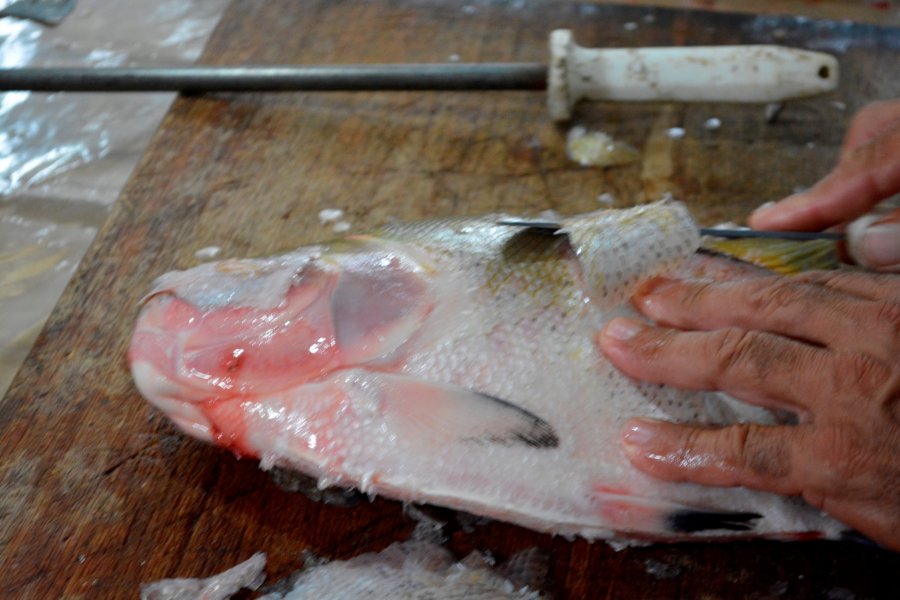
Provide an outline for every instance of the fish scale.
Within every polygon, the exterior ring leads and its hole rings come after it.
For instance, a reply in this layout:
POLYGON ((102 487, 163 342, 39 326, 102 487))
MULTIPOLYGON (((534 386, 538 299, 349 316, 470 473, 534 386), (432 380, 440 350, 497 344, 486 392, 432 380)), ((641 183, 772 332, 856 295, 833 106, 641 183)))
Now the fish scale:
POLYGON ((140 316, 128 356, 138 389, 188 433, 263 459, 263 466, 289 467, 319 478, 321 486, 337 484, 408 501, 434 503, 554 533, 591 538, 626 536, 664 540, 721 536, 837 537, 844 527, 805 504, 769 493, 654 480, 631 467, 617 438, 626 419, 639 416, 712 424, 746 421, 774 424, 773 414, 712 392, 690 392, 632 380, 614 368, 597 349, 594 336, 611 317, 635 314, 626 301, 641 282, 660 273, 705 271, 758 277, 760 270, 721 265, 728 259, 698 256, 699 233, 685 206, 676 202, 662 202, 626 210, 609 210, 563 219, 565 235, 499 226, 497 215, 386 226, 369 234, 271 259, 211 263, 161 277, 140 316), (223 349, 247 360, 223 373, 212 372, 223 349), (197 315, 191 322, 164 318, 172 310, 197 315), (228 382, 225 389, 208 385, 213 380, 228 382), (242 327, 229 326, 239 313, 242 327), (319 347, 334 351, 322 359, 319 347))

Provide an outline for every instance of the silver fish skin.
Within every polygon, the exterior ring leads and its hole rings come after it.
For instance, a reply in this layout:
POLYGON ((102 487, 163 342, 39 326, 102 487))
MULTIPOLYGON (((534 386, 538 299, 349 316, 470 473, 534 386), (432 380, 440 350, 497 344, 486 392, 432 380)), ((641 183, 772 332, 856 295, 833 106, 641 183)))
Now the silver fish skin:
POLYGON ((498 226, 499 215, 399 224, 272 258, 222 261, 162 275, 143 306, 128 355, 137 389, 186 433, 260 460, 261 468, 286 467, 317 477, 321 486, 341 485, 402 500, 442 505, 552 533, 593 539, 619 537, 658 540, 764 537, 787 539, 837 538, 845 527, 799 500, 741 488, 721 488, 654 480, 631 467, 618 442, 619 430, 629 417, 639 416, 714 425, 741 422, 776 423, 774 414, 713 392, 690 392, 632 380, 613 367, 596 347, 595 334, 615 315, 637 316, 627 302, 639 284, 658 274, 757 276, 759 271, 695 254, 700 242, 697 226, 684 204, 668 201, 622 210, 607 210, 565 219, 562 235, 498 226))

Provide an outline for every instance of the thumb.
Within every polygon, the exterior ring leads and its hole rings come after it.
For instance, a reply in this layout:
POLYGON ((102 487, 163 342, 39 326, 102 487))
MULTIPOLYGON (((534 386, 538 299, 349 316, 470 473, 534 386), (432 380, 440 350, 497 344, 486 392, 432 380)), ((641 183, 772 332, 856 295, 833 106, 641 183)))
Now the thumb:
POLYGON ((900 272, 900 207, 886 215, 882 213, 865 215, 850 224, 847 230, 847 248, 850 255, 857 264, 871 270, 890 272, 900 272))

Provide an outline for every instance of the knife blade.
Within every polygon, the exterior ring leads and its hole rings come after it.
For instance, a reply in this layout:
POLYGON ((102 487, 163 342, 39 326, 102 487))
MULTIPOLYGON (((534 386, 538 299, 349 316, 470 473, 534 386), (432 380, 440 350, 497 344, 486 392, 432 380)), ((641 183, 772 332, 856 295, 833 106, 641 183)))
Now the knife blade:
MULTIPOLYGON (((826 240, 839 241, 845 238, 844 233, 834 232, 768 231, 736 228, 699 228, 700 235, 724 238, 736 239, 751 238, 762 238, 801 241, 826 240)), ((546 220, 512 219, 502 219, 497 221, 497 225, 516 227, 531 228, 551 232, 555 232, 563 227, 562 223, 546 220)))

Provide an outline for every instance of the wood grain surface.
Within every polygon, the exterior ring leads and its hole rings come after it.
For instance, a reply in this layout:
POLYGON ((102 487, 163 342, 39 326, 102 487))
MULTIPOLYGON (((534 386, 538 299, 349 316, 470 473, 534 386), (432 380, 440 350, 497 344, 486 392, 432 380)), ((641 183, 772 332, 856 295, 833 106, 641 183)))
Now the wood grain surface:
MULTIPOLYGON (((467 5, 426 0, 316 1, 234 2, 213 36, 201 63, 439 62, 457 54, 462 61, 543 61, 548 33, 556 27, 571 27, 582 45, 617 46, 774 42, 836 52, 842 67, 841 88, 831 96, 788 104, 775 124, 766 123, 761 106, 686 105, 594 105, 581 108, 573 122, 605 131, 641 150, 640 162, 610 170, 578 167, 565 156, 565 130, 548 121, 542 93, 369 93, 217 95, 179 98, 168 115, 0 407, 0 596, 7 598, 134 598, 141 583, 164 577, 210 575, 262 551, 268 552, 270 582, 299 567, 304 549, 329 558, 346 558, 405 538, 415 525, 399 503, 381 498, 348 508, 326 505, 280 489, 256 464, 184 437, 137 395, 123 358, 140 299, 158 274, 199 263, 194 253, 205 246, 220 245, 223 257, 264 256, 332 236, 316 216, 321 208, 342 208, 355 231, 393 219, 552 208, 567 213, 596 209, 598 194, 613 193, 619 206, 654 199, 667 191, 687 201, 703 223, 744 218, 751 208, 813 182, 833 164, 848 117, 866 101, 900 95, 899 31, 844 23, 562 3, 474 2, 467 5), (673 125, 686 129, 682 140, 666 135, 673 125), (722 120, 718 131, 703 128, 710 116, 722 120)), ((452 531, 450 547, 461 556, 473 548, 503 556, 534 545, 551 552, 550 591, 558 597, 648 598, 887 597, 896 593, 900 556, 861 544, 756 542, 664 545, 615 551, 606 544, 555 538, 498 522, 452 531)))

